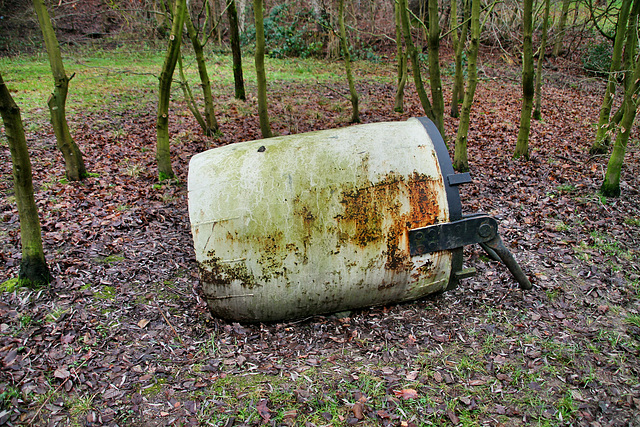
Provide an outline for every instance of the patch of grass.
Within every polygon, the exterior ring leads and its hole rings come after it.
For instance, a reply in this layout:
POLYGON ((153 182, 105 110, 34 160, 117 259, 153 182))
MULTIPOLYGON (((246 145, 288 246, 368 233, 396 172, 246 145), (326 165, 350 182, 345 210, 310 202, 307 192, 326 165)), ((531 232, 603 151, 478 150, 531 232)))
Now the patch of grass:
POLYGON ((155 382, 147 387, 143 387, 141 391, 142 395, 147 396, 151 396, 149 397, 155 396, 161 392, 164 384, 168 381, 163 377, 154 377, 155 382))
MULTIPOLYGON (((119 262, 124 260, 126 258, 120 254, 114 254, 103 258, 97 258, 95 261, 98 263, 111 264, 119 262)), ((128 205, 120 205, 119 207, 118 205, 118 210, 125 210, 127 209, 119 209, 123 206, 127 206, 128 205)))
POLYGON ((629 324, 633 325, 640 328, 640 315, 635 314, 633 315, 629 315, 625 318, 625 322, 629 324))
POLYGON ((115 292, 115 287, 111 286, 105 286, 98 292, 94 293, 94 297, 100 299, 108 299, 110 300, 115 299, 116 291, 115 292))
POLYGON ((124 168, 126 175, 135 178, 139 177, 141 174, 145 172, 145 168, 138 164, 130 162, 132 161, 126 160, 124 163, 124 168))
POLYGON ((69 311, 69 308, 57 307, 53 309, 45 316, 45 323, 54 323, 58 321, 65 313, 69 311))
POLYGON ((558 403, 557 411, 557 415, 560 422, 564 422, 574 417, 577 411, 577 407, 570 390, 567 390, 561 399, 558 403))
POLYGON ((575 191, 576 189, 575 185, 571 184, 564 184, 556 186, 556 190, 560 193, 571 193, 575 191))
POLYGON ((82 396, 77 396, 69 399, 67 403, 71 417, 75 418, 79 425, 84 425, 84 423, 81 423, 80 419, 92 409, 93 401, 95 396, 87 395, 82 396))
POLYGON ((11 400, 15 398, 20 398, 21 394, 20 390, 10 385, 5 385, 0 393, 0 408, 9 409, 13 407, 11 400))
POLYGON ((628 260, 632 260, 632 253, 627 249, 621 246, 619 242, 607 235, 596 231, 589 234, 593 240, 592 248, 593 247, 601 252, 606 256, 611 257, 620 257, 628 260))
POLYGON ((640 217, 629 217, 624 219, 624 223, 627 225, 633 226, 636 227, 640 227, 640 217))

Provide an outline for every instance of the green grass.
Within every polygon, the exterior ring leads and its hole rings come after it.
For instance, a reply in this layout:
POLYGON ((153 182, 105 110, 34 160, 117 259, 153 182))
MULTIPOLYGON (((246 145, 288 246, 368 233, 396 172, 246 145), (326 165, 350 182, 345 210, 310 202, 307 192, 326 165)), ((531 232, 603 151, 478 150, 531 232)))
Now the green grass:
MULTIPOLYGON (((102 112, 107 108, 113 112, 136 110, 156 111, 158 77, 164 58, 164 50, 149 50, 137 52, 109 52, 99 51, 88 53, 64 52, 63 59, 67 76, 75 75, 69 84, 69 93, 67 101, 67 110, 70 115, 80 112, 84 114, 102 112)), ((0 67, 3 71, 3 77, 22 113, 27 130, 35 131, 49 120, 46 103, 54 84, 46 55, 39 55, 0 58, 0 67)), ((291 83, 329 84, 345 82, 344 67, 340 62, 298 58, 278 59, 266 58, 265 62, 270 90, 278 92, 281 86, 291 83)), ((230 94, 233 87, 233 75, 231 71, 231 56, 209 53, 207 57, 207 66, 215 98, 230 94)), ((368 74, 367 81, 393 82, 395 74, 391 65, 357 60, 354 64, 355 76, 368 74)), ((187 52, 184 63, 187 78, 195 88, 198 83, 198 72, 194 58, 187 52)), ((245 83, 249 88, 255 85, 255 71, 252 59, 248 56, 243 63, 245 83)), ((183 95, 177 84, 173 84, 172 91, 174 99, 182 99, 183 95)), ((104 126, 113 126, 111 122, 104 120, 104 126)), ((113 137, 118 138, 118 131, 114 128, 113 137)))
POLYGON ((633 325, 639 328, 640 328, 640 315, 634 314, 636 315, 629 315, 625 318, 625 322, 629 324, 633 325))

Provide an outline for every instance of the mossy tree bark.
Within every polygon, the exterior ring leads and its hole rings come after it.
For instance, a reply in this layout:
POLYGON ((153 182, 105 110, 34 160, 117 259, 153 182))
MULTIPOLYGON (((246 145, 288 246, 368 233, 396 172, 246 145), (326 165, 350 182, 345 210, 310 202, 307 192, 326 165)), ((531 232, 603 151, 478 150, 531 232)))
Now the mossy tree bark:
POLYGON ((602 195, 609 197, 618 197, 620 194, 620 184, 621 172, 625 154, 626 148, 640 102, 640 96, 638 96, 640 77, 640 55, 636 56, 636 45, 638 26, 638 21, 640 18, 640 7, 636 7, 637 0, 629 18, 627 37, 631 40, 627 45, 630 51, 626 52, 628 58, 635 58, 627 62, 626 60, 625 73, 625 89, 622 108, 623 113, 614 145, 607 167, 604 180, 600 190, 602 195))
MULTIPOLYGON (((636 92, 634 84, 629 84, 625 92, 624 99, 624 111, 620 126, 607 167, 604 180, 600 190, 602 195, 609 197, 618 197, 620 194, 620 185, 621 171, 624 159, 626 148, 631 130, 636 114, 639 99, 636 92)), ((633 76, 634 81, 640 80, 640 65, 638 61, 640 57, 636 61, 633 76)))
POLYGON ((523 98, 522 102, 520 124, 514 156, 514 158, 518 158, 529 159, 529 138, 534 96, 534 74, 532 44, 532 22, 533 0, 523 0, 524 5, 522 23, 523 21, 523 59, 522 84, 523 98))
POLYGON ((202 42, 198 39, 198 33, 192 22, 190 15, 187 10, 185 14, 185 22, 187 29, 188 35, 190 39, 195 53, 205 106, 204 111, 205 127, 203 130, 206 136, 212 136, 219 131, 219 126, 215 116, 215 109, 211 89, 211 85, 205 61, 202 42))
POLYGON ((13 172, 15 196, 19 214, 22 255, 19 272, 19 280, 24 284, 30 286, 37 286, 50 283, 52 278, 45 259, 42 242, 41 231, 37 208, 34 200, 31 165, 20 111, 9 92, 0 74, 0 114, 3 120, 13 165, 13 172))
POLYGON ((609 145, 610 131, 609 122, 617 81, 618 74, 622 60, 622 56, 627 32, 627 27, 632 0, 623 0, 619 13, 616 28, 616 33, 607 83, 600 111, 598 125, 597 124, 595 139, 589 151, 592 154, 601 154, 606 152, 609 145))
POLYGON ((45 43, 54 80, 54 90, 48 101, 48 105, 57 145, 64 158, 66 176, 69 181, 79 181, 88 176, 81 151, 71 136, 66 117, 66 103, 69 82, 73 76, 68 77, 65 71, 58 42, 47 10, 42 0, 32 0, 36 12, 45 43))
POLYGON ((352 73, 351 65, 351 61, 344 20, 344 0, 339 0, 339 11, 338 15, 340 35, 340 44, 342 49, 351 98, 352 110, 351 123, 360 123, 359 110, 359 97, 355 85, 352 73))
POLYGON ((535 105, 533 113, 533 117, 536 121, 541 119, 541 110, 542 88, 542 68, 544 60, 548 34, 548 24, 550 9, 550 0, 545 0, 545 6, 543 16, 543 22, 541 40, 536 70, 535 85, 535 105))
POLYGON ((442 85, 439 58, 440 34, 438 0, 428 0, 429 23, 428 34, 429 70, 429 77, 431 93, 433 113, 435 117, 435 123, 443 137, 446 141, 446 136, 444 126, 444 101, 442 89, 442 85))
POLYGON ((260 127, 263 138, 270 138, 272 134, 268 113, 267 94, 267 88, 266 75, 264 63, 265 47, 264 24, 264 10, 263 0, 253 0, 254 8, 254 14, 256 33, 255 64, 257 79, 257 88, 258 108, 260 127))
POLYGON ((463 1, 462 24, 459 35, 457 29, 458 23, 457 0, 451 0, 451 21, 453 45, 454 52, 455 70, 454 83, 452 91, 451 111, 450 115, 455 118, 459 117, 459 104, 463 101, 464 95, 464 79, 462 63, 462 58, 468 33, 469 24, 467 18, 468 14, 467 5, 470 3, 467 1, 463 1))
POLYGON ((234 78, 235 98, 245 101, 246 97, 244 84, 242 64, 242 55, 241 51, 239 30, 238 23, 238 18, 235 0, 228 0, 227 12, 229 23, 229 35, 233 61, 233 72, 234 78))
POLYGON ((394 105, 394 111, 401 113, 404 111, 404 87, 405 87, 408 74, 407 69, 407 55, 403 47, 403 39, 401 15, 400 3, 396 2, 394 6, 397 52, 397 87, 394 105))
POLYGON ((411 30, 408 15, 408 0, 399 0, 401 17, 406 49, 412 65, 412 72, 417 92, 423 108, 427 117, 436 123, 436 120, 432 106, 425 89, 422 79, 419 59, 418 58, 418 52, 412 39, 411 30))
POLYGON ((159 79, 159 97, 156 129, 157 133, 157 141, 156 156, 159 180, 173 179, 175 175, 171 167, 170 147, 169 128, 168 130, 169 119, 168 115, 171 87, 176 64, 179 56, 186 10, 186 0, 177 0, 173 20, 169 42, 163 65, 159 79))
POLYGON ((570 4, 572 0, 563 0, 562 5, 562 9, 557 31, 557 33, 553 51, 552 53, 554 57, 559 56, 562 50, 563 40, 564 38, 569 9, 570 4))
POLYGON ((467 151, 468 132, 470 120, 470 113, 474 98, 477 82, 477 59, 479 47, 480 29, 480 4, 481 0, 472 0, 471 15, 471 37, 467 56, 468 60, 468 77, 467 90, 465 91, 459 125, 456 137, 454 159, 453 165, 456 170, 463 172, 469 170, 467 151))
POLYGON ((182 55, 179 55, 178 60, 178 65, 180 81, 179 82, 183 91, 188 108, 191 112, 205 134, 208 127, 206 122, 199 110, 192 92, 184 73, 182 55))
MULTIPOLYGON (((630 40, 627 36, 627 27, 632 0, 623 0, 618 15, 618 22, 616 25, 616 37, 613 46, 613 51, 611 55, 611 64, 609 68, 609 74, 606 85, 596 129, 596 135, 589 151, 590 154, 602 154, 606 152, 610 141, 612 129, 610 125, 611 108, 613 104, 613 98, 615 94, 618 75, 622 61, 622 54, 624 50, 625 40, 630 40)), ((628 58, 627 65, 632 64, 633 58, 628 58)), ((629 67, 626 67, 621 71, 623 72, 629 67)), ((635 5, 640 3, 636 0, 635 5)), ((629 56, 627 51, 627 57, 629 56)))

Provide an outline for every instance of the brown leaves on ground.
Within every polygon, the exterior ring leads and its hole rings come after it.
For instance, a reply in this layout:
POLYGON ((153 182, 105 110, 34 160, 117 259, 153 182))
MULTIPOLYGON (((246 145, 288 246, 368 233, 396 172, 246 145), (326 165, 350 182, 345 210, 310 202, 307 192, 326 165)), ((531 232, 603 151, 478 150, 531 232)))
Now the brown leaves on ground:
MULTIPOLYGON (((601 94, 588 88, 574 87, 581 77, 552 79, 544 87, 543 122, 533 122, 530 162, 512 160, 519 118, 520 94, 516 70, 486 62, 474 106, 468 142, 473 182, 460 190, 466 212, 486 212, 500 219, 502 237, 534 280, 535 290, 521 293, 504 267, 488 259, 478 247, 466 248, 465 261, 479 272, 449 293, 412 303, 353 312, 348 319, 322 315, 291 323, 247 325, 230 324, 211 317, 200 296, 186 205, 186 174, 189 158, 207 147, 193 120, 176 105, 171 124, 173 165, 179 181, 159 186, 154 166, 155 114, 139 110, 120 114, 77 114, 69 118, 93 176, 82 183, 65 183, 52 132, 29 135, 45 248, 55 280, 46 290, 3 293, 0 300, 0 424, 79 425, 195 425, 217 421, 221 425, 321 425, 329 423, 391 426, 458 423, 463 417, 477 423, 603 425, 633 425, 640 405, 638 303, 640 229, 638 143, 628 146, 621 199, 602 201, 596 196, 607 158, 587 156, 601 94)), ((274 128, 281 135, 344 125, 349 112, 336 108, 336 94, 322 86, 284 85, 270 94, 274 128), (287 107, 287 99, 300 99, 301 106, 287 107)), ((2 203, 0 207, 0 282, 15 275, 20 258, 18 215, 11 193, 9 152, 4 144, 0 152, 2 203)), ((395 87, 371 79, 359 83, 365 122, 404 119, 422 114, 417 96, 408 88, 405 115, 391 113, 395 87)), ((219 117, 224 135, 217 144, 260 138, 253 100, 245 106, 227 97, 219 100, 230 105, 219 117)), ((447 133, 453 136, 458 122, 446 118, 447 133)))

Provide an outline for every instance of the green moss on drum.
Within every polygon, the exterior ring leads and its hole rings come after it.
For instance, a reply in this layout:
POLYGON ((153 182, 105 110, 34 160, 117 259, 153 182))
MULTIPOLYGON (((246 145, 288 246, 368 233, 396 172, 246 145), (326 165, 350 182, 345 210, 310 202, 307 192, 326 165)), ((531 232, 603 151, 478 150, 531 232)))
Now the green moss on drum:
POLYGON ((242 260, 231 262, 223 262, 220 258, 215 256, 215 251, 211 250, 207 254, 208 259, 198 263, 199 271, 201 276, 201 280, 206 283, 217 286, 228 286, 238 280, 242 286, 249 289, 252 289, 257 286, 261 286, 255 279, 242 260))

